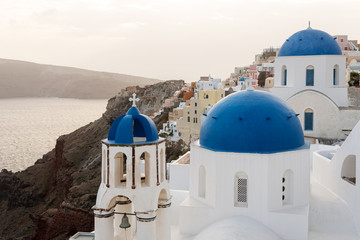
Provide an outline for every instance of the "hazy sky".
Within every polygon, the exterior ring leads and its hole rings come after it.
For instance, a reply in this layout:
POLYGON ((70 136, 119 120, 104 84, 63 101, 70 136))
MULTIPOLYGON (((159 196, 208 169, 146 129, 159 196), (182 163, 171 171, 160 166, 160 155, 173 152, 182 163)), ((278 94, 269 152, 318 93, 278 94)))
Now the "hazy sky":
POLYGON ((0 58, 5 58, 31 61, 40 63, 69 66, 163 79, 184 79, 188 81, 198 80, 199 76, 210 74, 215 77, 227 78, 235 66, 249 65, 254 59, 254 55, 261 52, 263 48, 271 46, 278 47, 293 33, 306 28, 309 19, 313 28, 323 30, 331 34, 348 34, 350 39, 360 39, 360 0, 203 0, 67 0, 0 0, 0 58))

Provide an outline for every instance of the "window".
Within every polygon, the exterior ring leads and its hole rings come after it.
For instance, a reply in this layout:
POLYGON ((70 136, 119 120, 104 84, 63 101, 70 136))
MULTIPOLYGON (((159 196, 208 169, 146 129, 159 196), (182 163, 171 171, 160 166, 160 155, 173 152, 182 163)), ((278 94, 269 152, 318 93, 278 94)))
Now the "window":
POLYGON ((198 188, 199 186, 198 193, 199 197, 204 198, 206 197, 206 175, 205 168, 202 164, 199 169, 199 184, 198 188))
POLYGON ((281 84, 282 86, 286 86, 287 84, 287 67, 284 65, 282 68, 282 73, 281 84))
POLYGON ((293 192, 294 188, 293 179, 293 174, 292 170, 286 170, 283 175, 282 180, 282 184, 281 188, 282 192, 282 202, 283 206, 285 205, 289 205, 293 203, 293 192))
POLYGON ((150 154, 147 152, 143 152, 140 156, 140 161, 142 164, 141 163, 140 165, 141 171, 140 178, 141 184, 142 186, 146 186, 150 185, 150 154), (142 167, 141 165, 142 165, 144 166, 142 167))
POLYGON ((248 201, 248 178, 246 173, 242 172, 235 174, 235 204, 233 205, 238 206, 247 207, 248 201))
POLYGON ((333 68, 333 85, 336 86, 334 85, 339 85, 339 79, 338 75, 340 74, 338 74, 339 70, 337 69, 339 69, 338 65, 335 65, 333 68))
POLYGON ((345 41, 343 40, 345 39, 340 39, 341 42, 345 41))
POLYGON ((351 184, 356 185, 356 156, 354 155, 350 155, 346 157, 343 163, 341 171, 341 176, 343 180, 351 184))
POLYGON ((314 67, 312 66, 308 66, 306 69, 306 86, 314 86, 314 67))
POLYGON ((195 106, 197 106, 197 103, 195 101, 195 106))
POLYGON ((304 113, 304 130, 311 131, 313 130, 313 113, 312 109, 306 109, 304 113))
POLYGON ((348 50, 348 48, 346 47, 344 47, 344 50, 348 50))
POLYGON ((208 99, 208 93, 206 96, 206 99, 208 99))
POLYGON ((188 116, 188 122, 190 122, 190 116, 188 116))
POLYGON ((223 98, 223 94, 221 94, 221 98, 223 98))
POLYGON ((197 114, 197 110, 195 110, 195 114, 197 114))
POLYGON ((126 167, 127 157, 124 153, 120 152, 118 152, 115 156, 115 161, 114 165, 116 170, 115 171, 115 186, 118 186, 120 183, 125 182, 126 182, 126 167))

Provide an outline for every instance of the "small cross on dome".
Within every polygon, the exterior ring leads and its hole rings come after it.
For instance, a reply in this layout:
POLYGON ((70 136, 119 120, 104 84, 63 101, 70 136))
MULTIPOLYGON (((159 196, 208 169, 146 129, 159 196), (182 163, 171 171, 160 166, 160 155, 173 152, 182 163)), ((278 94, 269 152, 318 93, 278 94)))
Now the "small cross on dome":
POLYGON ((137 98, 136 97, 136 93, 134 93, 133 92, 132 97, 129 98, 130 103, 132 100, 133 104, 132 106, 136 106, 136 102, 137 102, 141 99, 137 98))

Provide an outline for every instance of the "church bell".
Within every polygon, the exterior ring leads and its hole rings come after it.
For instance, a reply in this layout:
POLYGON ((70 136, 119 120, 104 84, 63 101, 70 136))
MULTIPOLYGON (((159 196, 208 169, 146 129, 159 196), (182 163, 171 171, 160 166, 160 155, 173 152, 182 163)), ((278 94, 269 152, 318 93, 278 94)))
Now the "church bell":
POLYGON ((125 213, 122 219, 122 221, 119 227, 125 229, 129 228, 131 226, 129 222, 129 220, 126 214, 127 213, 125 213))

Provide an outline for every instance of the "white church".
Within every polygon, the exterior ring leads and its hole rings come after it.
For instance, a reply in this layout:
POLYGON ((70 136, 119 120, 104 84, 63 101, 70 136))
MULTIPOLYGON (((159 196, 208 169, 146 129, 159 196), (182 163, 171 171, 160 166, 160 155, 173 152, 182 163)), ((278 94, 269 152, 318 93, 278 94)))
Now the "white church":
POLYGON ((305 135, 309 137, 329 139, 344 139, 357 123, 360 118, 359 107, 355 108, 349 105, 348 96, 347 84, 345 80, 346 74, 346 59, 334 37, 325 32, 310 28, 300 31, 294 34, 285 41, 275 59, 274 70, 275 79, 272 93, 284 100, 299 114, 305 135))
MULTIPOLYGON (((126 114, 119 117, 112 124, 107 139, 102 141, 102 179, 93 209, 95 221, 94 234, 79 233, 70 239, 125 240, 268 240, 278 239, 305 240, 335 239, 340 240, 360 239, 360 190, 356 181, 360 166, 357 162, 360 155, 360 124, 356 125, 342 145, 330 146, 310 143, 303 138, 311 122, 312 130, 322 126, 315 120, 318 111, 326 110, 327 105, 315 107, 323 101, 330 101, 334 109, 347 105, 343 56, 339 55, 330 35, 318 30, 308 29, 296 33, 285 42, 276 61, 276 86, 271 93, 250 89, 231 94, 217 103, 206 116, 201 128, 200 139, 192 144, 190 152, 167 166, 165 160, 165 140, 159 137, 154 123, 150 118, 141 114, 136 106, 136 96, 132 96, 133 106, 126 114), (297 96, 308 97, 310 102, 298 103, 291 107, 297 96), (300 54, 312 47, 307 55, 300 54), (311 120, 307 113, 313 112, 311 120)), ((328 119, 335 118, 329 114, 328 119)))

